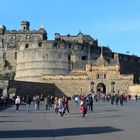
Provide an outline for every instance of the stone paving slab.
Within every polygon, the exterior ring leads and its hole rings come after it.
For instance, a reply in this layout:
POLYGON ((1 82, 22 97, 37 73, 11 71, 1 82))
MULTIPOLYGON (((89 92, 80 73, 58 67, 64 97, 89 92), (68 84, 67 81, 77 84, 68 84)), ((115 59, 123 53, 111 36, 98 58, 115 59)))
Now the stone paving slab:
POLYGON ((27 114, 25 105, 20 106, 20 109, 17 113, 15 110, 15 106, 13 106, 4 111, 0 112, 0 140, 57 140, 95 140, 134 140, 132 139, 139 140, 140 138, 140 101, 136 102, 132 100, 123 106, 117 105, 119 106, 111 106, 110 103, 102 102, 94 103, 94 113, 87 113, 86 117, 82 118, 79 107, 78 108, 72 100, 70 103, 70 115, 65 115, 67 116, 61 117, 56 115, 52 109, 48 111, 44 110, 44 106, 42 103, 40 110, 38 111, 33 110, 33 104, 31 110, 28 114, 27 114))

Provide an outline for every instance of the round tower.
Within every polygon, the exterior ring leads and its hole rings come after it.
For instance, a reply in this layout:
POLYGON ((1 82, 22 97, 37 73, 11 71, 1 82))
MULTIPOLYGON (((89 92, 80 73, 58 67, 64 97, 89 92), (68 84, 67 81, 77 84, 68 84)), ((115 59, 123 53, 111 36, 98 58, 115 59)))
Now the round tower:
POLYGON ((30 22, 28 21, 22 21, 21 24, 21 30, 29 30, 30 22))
MULTIPOLYGON (((70 70, 69 67, 68 50, 63 49, 59 48, 48 47, 30 48, 30 46, 29 47, 22 50, 18 51, 17 56, 17 64, 16 71, 15 80, 26 81, 34 81, 38 82, 41 81, 42 76, 45 75, 68 75, 70 70)), ((28 44, 30 45, 32 44, 28 44)), ((34 43, 33 45, 35 45, 34 43)))

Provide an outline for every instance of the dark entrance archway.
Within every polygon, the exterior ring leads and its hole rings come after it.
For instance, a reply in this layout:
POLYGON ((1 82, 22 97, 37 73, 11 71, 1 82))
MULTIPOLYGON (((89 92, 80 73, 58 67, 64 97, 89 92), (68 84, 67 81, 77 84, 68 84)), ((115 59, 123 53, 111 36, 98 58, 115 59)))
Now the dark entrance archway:
POLYGON ((97 86, 97 92, 107 93, 106 92, 106 85, 105 87, 104 83, 99 83, 97 86))

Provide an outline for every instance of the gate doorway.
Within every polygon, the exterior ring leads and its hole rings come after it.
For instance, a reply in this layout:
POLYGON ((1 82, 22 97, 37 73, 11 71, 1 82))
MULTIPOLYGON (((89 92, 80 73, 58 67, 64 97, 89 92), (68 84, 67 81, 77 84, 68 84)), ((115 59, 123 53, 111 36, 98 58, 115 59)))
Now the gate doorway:
POLYGON ((104 83, 99 83, 97 86, 97 94, 99 92, 106 93, 106 85, 105 87, 104 83))

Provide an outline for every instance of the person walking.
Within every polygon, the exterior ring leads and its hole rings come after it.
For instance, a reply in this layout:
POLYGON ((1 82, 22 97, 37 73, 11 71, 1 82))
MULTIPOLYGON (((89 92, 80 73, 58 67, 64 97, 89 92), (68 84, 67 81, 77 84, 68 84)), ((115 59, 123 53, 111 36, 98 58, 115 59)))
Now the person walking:
POLYGON ((63 99, 61 98, 59 98, 58 103, 58 109, 59 107, 58 112, 59 112, 61 117, 64 116, 65 106, 64 108, 63 99))
POLYGON ((80 110, 82 112, 82 116, 84 119, 86 112, 87 114, 87 107, 86 102, 86 98, 83 98, 81 101, 81 105, 80 110))
POLYGON ((58 115, 59 107, 59 103, 58 102, 59 98, 57 97, 55 97, 54 106, 55 114, 58 115))
POLYGON ((69 98, 67 96, 65 99, 65 113, 67 110, 68 116, 70 112, 69 109, 69 98))
POLYGON ((28 95, 27 94, 25 101, 26 99, 26 111, 29 112, 30 111, 30 107, 32 100, 32 98, 28 95))

